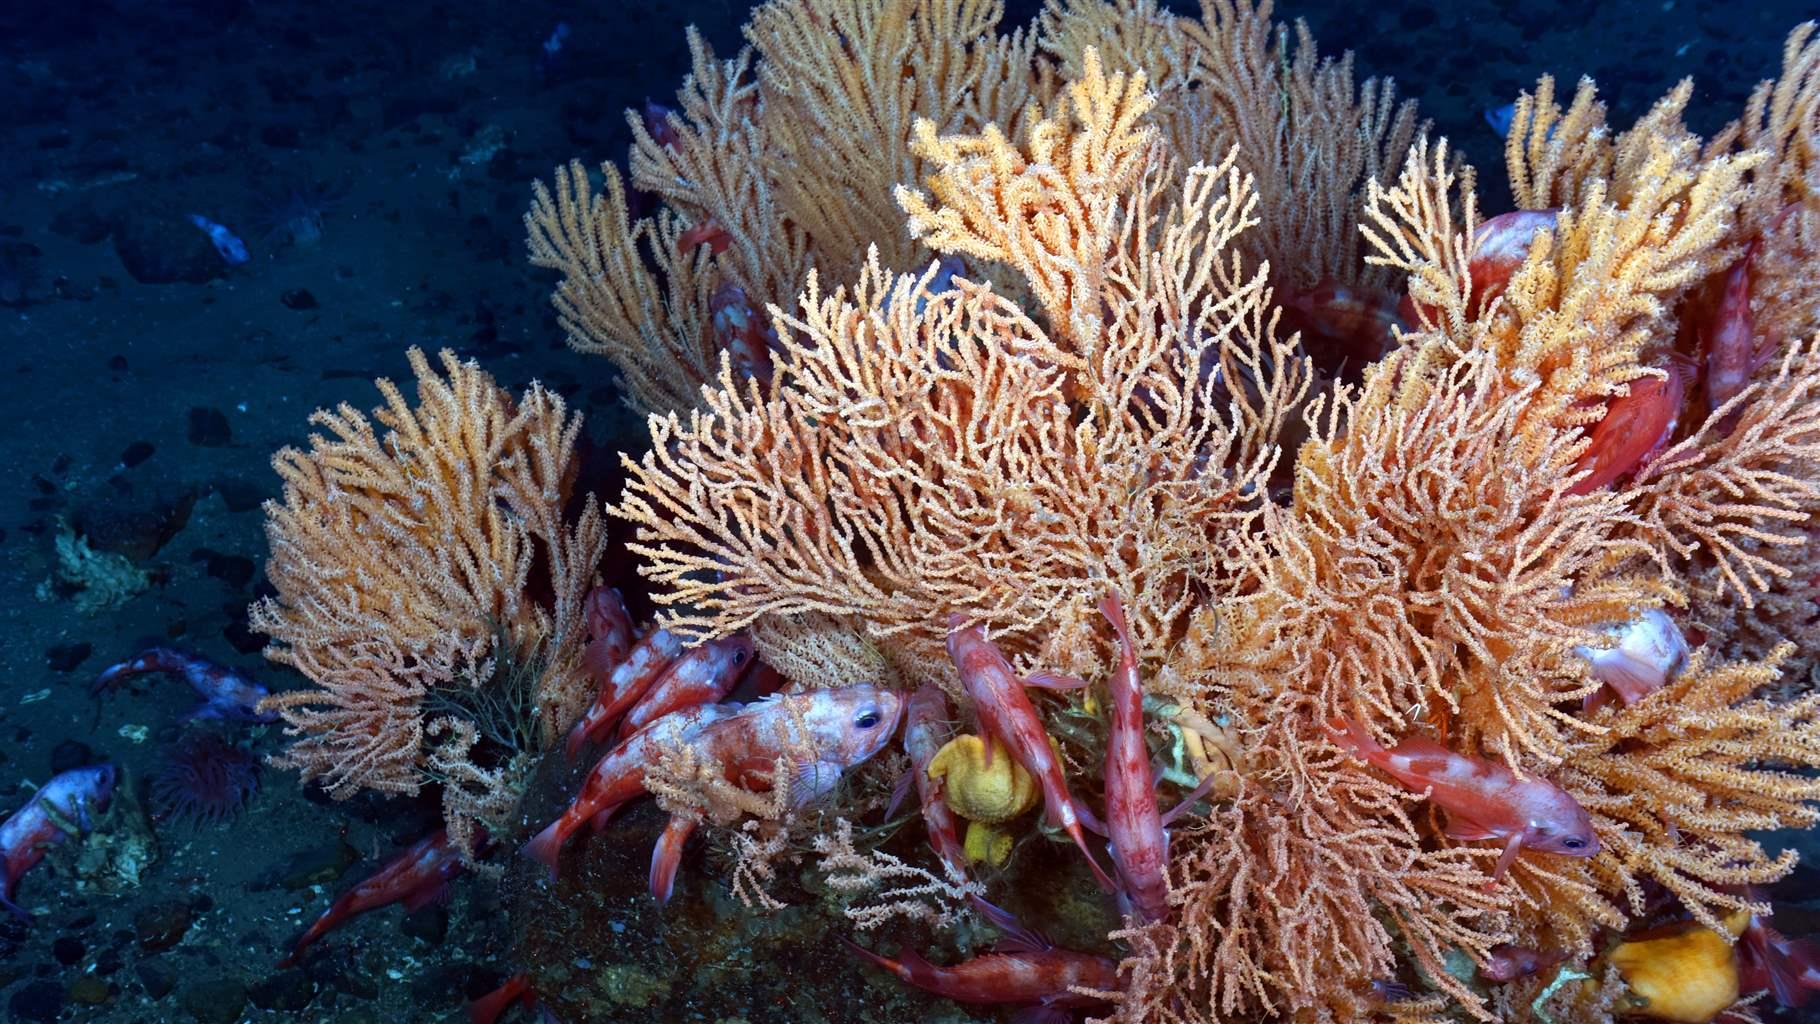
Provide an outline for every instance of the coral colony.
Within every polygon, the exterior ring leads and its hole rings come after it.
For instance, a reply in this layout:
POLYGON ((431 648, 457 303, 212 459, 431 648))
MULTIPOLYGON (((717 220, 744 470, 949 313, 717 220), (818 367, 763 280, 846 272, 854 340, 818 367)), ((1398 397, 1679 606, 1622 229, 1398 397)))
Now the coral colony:
MULTIPOLYGON (((616 498, 574 494, 580 418, 540 385, 514 397, 475 364, 411 351, 416 397, 383 380, 381 410, 318 412, 309 448, 277 454, 285 494, 267 508, 274 596, 254 610, 274 657, 315 684, 265 699, 296 738, 283 760, 334 793, 440 791, 448 828, 340 913, 427 896, 464 866, 495 875, 528 854, 559 874, 577 846, 615 842, 614 809, 649 792, 671 816, 652 859, 651 891, 664 899, 691 834, 734 851, 731 884, 756 914, 775 906, 779 862, 819 868, 860 934, 854 974, 1057 1021, 1079 1012, 1122 1021, 1751 1019, 1809 996, 1816 952, 1772 928, 1770 898, 1797 861, 1752 837, 1820 821, 1820 549, 1810 539, 1820 490, 1820 37, 1810 23, 1789 34, 1780 71, 1711 139, 1684 127, 1685 82, 1631 125, 1612 124, 1592 82, 1563 97, 1546 77, 1513 104, 1504 158, 1514 209, 1480 209, 1477 178, 1392 92, 1244 0, 1212 0, 1192 19, 1143 1, 1053 0, 1032 28, 1000 35, 998 6, 975 0, 775 0, 754 10, 739 54, 718 58, 699 37, 676 104, 630 112, 629 185, 659 198, 654 217, 631 220, 621 169, 561 166, 526 214, 531 262, 562 274, 553 301, 575 350, 607 357, 651 432, 616 498), (1061 948, 997 906, 1033 878, 996 869, 1015 843, 1067 843, 1052 878, 1123 917, 1096 942, 1061 948), (989 922, 1005 940, 968 958, 881 947, 863 933, 900 919, 989 922), (659 617, 639 626, 600 579, 610 517, 624 521, 659 617), (590 771, 559 818, 523 809, 538 766, 564 748, 590 771), (928 842, 882 850, 869 829, 894 785, 928 842)), ((534 967, 483 1005, 500 1008, 538 990, 534 967)))

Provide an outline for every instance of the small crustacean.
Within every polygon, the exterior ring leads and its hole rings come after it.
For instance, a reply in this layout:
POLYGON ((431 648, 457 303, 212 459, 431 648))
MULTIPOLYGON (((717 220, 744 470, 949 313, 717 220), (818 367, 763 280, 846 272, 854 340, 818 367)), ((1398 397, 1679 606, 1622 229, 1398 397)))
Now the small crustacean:
POLYGON ((947 650, 973 706, 989 751, 994 741, 1003 746, 1042 786, 1047 817, 1052 826, 1065 830, 1085 856, 1097 880, 1108 893, 1118 889, 1088 849, 1080 821, 1084 810, 1073 798, 1038 711, 1024 690, 1028 684, 1067 689, 1086 684, 1047 676, 1019 677, 997 646, 987 639, 980 626, 967 626, 964 615, 951 614, 947 650))
POLYGON ((1667 444, 1675 431, 1694 369, 1677 358, 1661 376, 1643 377, 1629 381, 1627 394, 1610 400, 1604 415, 1590 431, 1590 443, 1569 472, 1588 474, 1568 488, 1568 494, 1588 494, 1646 466, 1667 444))

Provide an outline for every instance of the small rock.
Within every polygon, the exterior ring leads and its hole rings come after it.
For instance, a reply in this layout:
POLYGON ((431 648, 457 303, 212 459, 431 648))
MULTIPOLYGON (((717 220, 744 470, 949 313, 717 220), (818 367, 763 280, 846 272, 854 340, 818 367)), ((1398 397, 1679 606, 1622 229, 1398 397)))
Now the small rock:
POLYGON ((256 983, 249 990, 250 999, 255 1006, 265 1010, 294 1013, 304 1010, 312 1001, 316 993, 316 984, 303 970, 294 969, 279 972, 256 983))
POLYGON ((206 233, 181 215, 127 217, 113 230, 113 246, 127 272, 141 284, 160 284, 180 282, 201 283, 226 274, 227 266, 206 233))
POLYGON ((203 447, 225 447, 231 442, 231 428, 225 415, 219 410, 212 407, 192 407, 188 414, 188 438, 191 444, 203 447))
POLYGON ((173 970, 156 961, 141 961, 136 969, 140 982, 147 996, 153 1000, 159 1000, 168 995, 175 985, 176 975, 173 970))
POLYGON ((189 986, 178 995, 179 1004, 200 1024, 235 1024, 247 1000, 247 987, 235 978, 219 978, 189 986))
POLYGON ((141 440, 129 444, 120 457, 120 465, 124 468, 132 468, 142 463, 151 457, 155 451, 155 447, 148 442, 141 440))
POLYGON ((112 996, 108 983, 101 977, 91 974, 83 974, 71 983, 68 990, 68 998, 76 1003, 92 1006, 102 1005, 110 1000, 112 996))
POLYGON ((134 916, 134 931, 141 948, 148 952, 158 952, 176 945, 186 934, 191 922, 190 910, 187 904, 179 901, 164 901, 141 908, 134 916))
POLYGON ((52 645, 46 652, 47 665, 52 671, 67 672, 74 670, 92 653, 92 646, 85 642, 52 645))
POLYGON ((13 994, 8 1003, 9 1010, 13 1019, 36 1022, 49 1022, 57 1019, 63 1007, 65 996, 63 987, 52 981, 40 979, 27 983, 13 994))
POLYGON ((284 306, 294 311, 306 311, 318 309, 319 303, 309 290, 301 288, 286 290, 281 296, 281 301, 284 306))
POLYGON ((60 936, 53 943, 52 947, 53 955, 58 962, 66 966, 71 966, 81 961, 86 950, 82 941, 71 936, 60 936))
POLYGON ((279 882, 284 888, 294 891, 317 885, 332 884, 358 857, 358 852, 338 837, 334 842, 320 845, 300 852, 293 856, 279 876, 279 882))

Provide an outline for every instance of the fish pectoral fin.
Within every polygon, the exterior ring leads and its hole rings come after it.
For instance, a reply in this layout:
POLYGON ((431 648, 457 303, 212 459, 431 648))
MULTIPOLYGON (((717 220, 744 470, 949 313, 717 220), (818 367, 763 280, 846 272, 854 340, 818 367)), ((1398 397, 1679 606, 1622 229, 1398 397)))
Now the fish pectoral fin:
POLYGON ((1068 1024, 1073 1019, 1070 1011, 1047 1005, 1037 1005, 1023 1008, 1013 1013, 1010 1019, 1012 1024, 1068 1024))
POLYGON ((1521 849, 1525 832, 1519 831, 1511 835, 1504 849, 1495 865, 1491 878, 1491 884, 1495 885, 1501 880, 1515 860, 1521 849))
POLYGON ((1464 841, 1474 841, 1490 839, 1503 838, 1501 834, 1467 818, 1451 814, 1445 832, 1449 837, 1464 841))
POLYGON ((1023 677, 1024 686, 1060 691, 1083 689, 1089 685, 1087 681, 1078 677, 1046 672, 1036 672, 1023 677))
POLYGON ((822 760, 794 764, 791 773, 790 803, 794 806, 800 806, 830 793, 838 785, 842 772, 842 766, 839 762, 822 760))

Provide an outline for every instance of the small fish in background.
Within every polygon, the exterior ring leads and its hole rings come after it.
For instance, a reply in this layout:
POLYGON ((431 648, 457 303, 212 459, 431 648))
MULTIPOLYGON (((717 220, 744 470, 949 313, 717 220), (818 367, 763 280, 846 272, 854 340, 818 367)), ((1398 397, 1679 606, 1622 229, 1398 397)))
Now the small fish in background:
MULTIPOLYGON (((445 899, 451 881, 466 869, 459 852, 452 846, 446 829, 439 829, 408 847, 372 875, 336 898, 295 944, 291 953, 278 962, 278 969, 286 969, 298 963, 305 950, 324 935, 352 917, 401 901, 410 913, 445 899)), ((484 846, 487 840, 483 832, 479 843, 484 846)))
POLYGON ((219 719, 270 723, 278 720, 276 713, 259 711, 258 704, 270 694, 263 685, 233 669, 201 656, 174 648, 150 647, 133 658, 105 669, 92 684, 91 695, 98 696, 125 678, 148 673, 167 673, 181 676, 204 700, 189 714, 192 719, 219 719))
POLYGON ((43 858, 47 849, 64 841, 69 836, 62 825, 72 824, 85 831, 92 827, 90 812, 107 809, 119 772, 111 763, 68 770, 55 776, 33 795, 27 803, 0 824, 0 868, 5 873, 0 882, 0 906, 27 920, 32 916, 13 901, 20 877, 43 858))
POLYGON ((1483 117, 1500 138, 1507 137, 1515 114, 1515 102, 1493 108, 1489 108, 1483 111, 1483 117))
POLYGON ((559 21, 542 43, 539 54, 537 68, 539 78, 546 82, 560 78, 570 64, 569 53, 566 47, 572 30, 566 21, 559 21))
POLYGON ((244 242, 226 227, 199 214, 191 213, 187 218, 207 235, 222 260, 229 266, 239 266, 248 262, 250 258, 249 252, 244 242))

